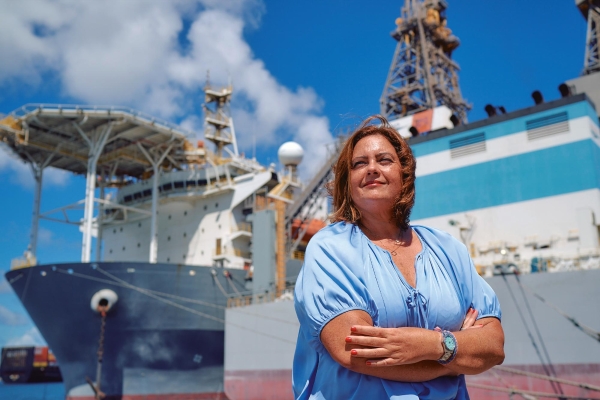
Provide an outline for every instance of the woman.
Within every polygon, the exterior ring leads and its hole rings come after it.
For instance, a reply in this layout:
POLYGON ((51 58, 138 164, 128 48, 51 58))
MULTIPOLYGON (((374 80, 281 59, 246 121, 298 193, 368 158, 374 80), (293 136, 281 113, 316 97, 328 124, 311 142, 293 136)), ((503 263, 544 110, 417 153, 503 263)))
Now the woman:
POLYGON ((334 168, 335 178, 329 188, 333 198, 332 224, 318 232, 309 243, 305 256, 305 262, 296 284, 295 305, 300 327, 293 368, 294 391, 296 399, 469 399, 463 374, 481 373, 504 360, 500 305, 492 289, 476 272, 465 246, 448 234, 431 228, 409 225, 409 215, 414 202, 416 161, 408 145, 382 116, 368 118, 348 139, 334 168), (381 125, 370 125, 379 118, 381 125))

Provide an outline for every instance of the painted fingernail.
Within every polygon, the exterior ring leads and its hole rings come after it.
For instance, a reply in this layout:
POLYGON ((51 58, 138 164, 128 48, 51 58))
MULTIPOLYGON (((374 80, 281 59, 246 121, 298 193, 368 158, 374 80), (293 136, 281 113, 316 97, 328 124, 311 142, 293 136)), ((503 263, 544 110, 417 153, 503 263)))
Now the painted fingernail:
POLYGON ((357 351, 353 349, 352 351, 351 349, 351 355, 357 355, 357 351))
POLYGON ((351 329, 352 332, 356 332, 356 327, 352 326, 351 329))
POLYGON ((351 343, 352 342, 352 338, 349 336, 345 338, 345 340, 347 343, 351 343))
POLYGON ((371 364, 370 360, 369 362, 368 360, 366 363, 367 366, 370 366, 371 364))

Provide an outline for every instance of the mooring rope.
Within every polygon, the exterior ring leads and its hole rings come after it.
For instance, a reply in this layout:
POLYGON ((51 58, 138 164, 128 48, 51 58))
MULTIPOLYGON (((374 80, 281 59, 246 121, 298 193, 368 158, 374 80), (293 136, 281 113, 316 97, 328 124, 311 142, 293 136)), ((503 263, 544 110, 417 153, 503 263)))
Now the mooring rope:
POLYGON ((494 369, 514 374, 522 375, 556 382, 561 383, 572 386, 576 386, 584 389, 596 391, 600 391, 600 387, 593 385, 574 381, 555 377, 550 377, 546 375, 530 372, 508 367, 500 366, 496 366, 492 369, 494 369))

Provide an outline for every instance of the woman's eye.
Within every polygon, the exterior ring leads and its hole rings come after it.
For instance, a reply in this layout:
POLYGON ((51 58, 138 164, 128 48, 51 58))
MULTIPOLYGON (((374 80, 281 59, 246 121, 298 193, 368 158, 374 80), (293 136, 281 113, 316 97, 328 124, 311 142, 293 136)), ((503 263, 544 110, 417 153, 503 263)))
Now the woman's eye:
POLYGON ((355 168, 364 164, 366 163, 363 161, 357 161, 352 164, 352 168, 355 168))

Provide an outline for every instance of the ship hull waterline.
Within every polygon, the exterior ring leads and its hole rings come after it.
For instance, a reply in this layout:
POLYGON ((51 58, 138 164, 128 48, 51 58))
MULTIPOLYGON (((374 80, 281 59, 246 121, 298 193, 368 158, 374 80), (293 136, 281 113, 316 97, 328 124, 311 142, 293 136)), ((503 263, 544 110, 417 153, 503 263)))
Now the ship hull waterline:
POLYGON ((140 396, 153 399, 216 398, 223 396, 224 310, 227 304, 227 296, 244 290, 246 271, 209 267, 140 263, 82 263, 45 265, 9 271, 5 276, 56 357, 63 375, 67 399, 94 399, 94 394, 88 380, 95 383, 100 370, 100 390, 112 399, 134 399, 140 396), (91 308, 91 300, 95 293, 108 288, 117 294, 118 300, 107 313, 103 338, 101 364, 99 358, 102 317, 91 308))

